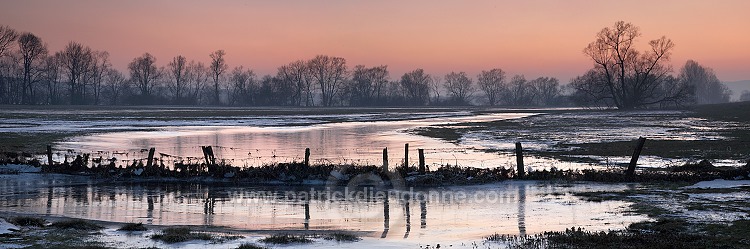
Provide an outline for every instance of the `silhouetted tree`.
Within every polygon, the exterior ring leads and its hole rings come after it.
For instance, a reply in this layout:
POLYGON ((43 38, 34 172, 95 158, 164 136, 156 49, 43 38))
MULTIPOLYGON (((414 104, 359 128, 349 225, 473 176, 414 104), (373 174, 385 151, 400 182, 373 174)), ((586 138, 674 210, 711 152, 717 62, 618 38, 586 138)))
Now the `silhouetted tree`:
POLYGON ((47 87, 47 104, 60 104, 61 100, 60 91, 60 84, 62 81, 63 71, 64 69, 61 62, 62 53, 55 53, 55 54, 46 58, 44 66, 44 77, 43 77, 47 87))
POLYGON ((8 50, 11 46, 18 38, 18 33, 13 29, 8 26, 0 25, 0 58, 1 58, 8 55, 7 54, 8 50))
POLYGON ((207 97, 213 94, 207 94, 209 95, 202 94, 207 88, 208 81, 210 77, 209 69, 201 62, 191 61, 188 65, 186 73, 186 80, 188 89, 186 89, 188 94, 185 99, 185 104, 191 103, 186 100, 192 100, 192 104, 197 104, 201 103, 205 104, 209 104, 213 101, 213 97, 207 97))
POLYGON ((559 83, 558 79, 554 78, 546 77, 540 77, 530 81, 529 84, 531 92, 532 97, 534 101, 537 105, 544 106, 551 106, 555 100, 560 94, 560 90, 559 83))
POLYGON ((384 90, 383 88, 388 81, 388 74, 387 66, 383 66, 368 68, 363 65, 356 65, 352 73, 352 79, 350 80, 346 91, 349 98, 349 104, 353 106, 358 106, 375 105, 380 99, 384 90))
POLYGON ((43 44, 40 38, 31 33, 23 33, 18 39, 19 50, 22 62, 23 78, 21 100, 21 104, 32 104, 35 102, 34 97, 34 84, 38 81, 42 71, 42 62, 47 54, 47 49, 45 44, 43 44))
POLYGON ((84 84, 85 80, 84 78, 87 72, 91 68, 93 54, 89 47, 84 47, 81 43, 70 42, 62 51, 58 52, 60 59, 64 69, 69 87, 70 104, 84 104, 84 84))
POLYGON ((109 53, 105 51, 95 51, 93 54, 93 61, 90 76, 93 93, 93 104, 97 105, 101 104, 101 98, 103 87, 103 83, 106 78, 106 74, 111 67, 109 60, 109 53))
POLYGON ((308 64, 301 60, 299 60, 278 68, 276 77, 285 84, 293 86, 293 105, 302 106, 300 105, 310 106, 314 106, 314 87, 311 72, 308 64))
POLYGON ((320 88, 321 94, 322 105, 327 107, 329 106, 333 106, 335 98, 341 90, 341 85, 346 81, 347 74, 346 59, 339 57, 332 57, 324 55, 319 55, 308 62, 313 80, 315 81, 320 88))
POLYGON ((480 88, 485 94, 488 100, 488 104, 492 106, 497 104, 502 93, 506 90, 505 79, 505 73, 502 69, 497 68, 487 71, 483 71, 479 74, 477 78, 478 84, 480 88))
POLYGON ((210 66, 209 66, 213 82, 214 89, 213 94, 213 100, 215 105, 221 105, 220 92, 220 85, 221 77, 228 68, 227 64, 224 57, 227 54, 222 50, 218 50, 210 54, 211 62, 210 66))
POLYGON ((720 82, 712 69, 703 66, 692 60, 688 60, 682 68, 678 77, 685 85, 692 86, 695 92, 695 104, 712 104, 729 102, 731 94, 731 90, 727 86, 720 82))
POLYGON ((234 68, 230 74, 229 79, 232 89, 229 100, 231 105, 243 105, 241 106, 251 105, 255 103, 254 97, 254 93, 257 89, 256 88, 256 81, 255 74, 252 70, 243 68, 242 65, 234 68))
POLYGON ((584 78, 594 81, 581 85, 572 85, 582 94, 596 95, 589 98, 600 100, 600 104, 611 104, 619 109, 629 109, 638 108, 666 101, 671 101, 676 98, 685 98, 684 94, 689 94, 688 90, 675 92, 676 96, 665 96, 661 86, 670 70, 670 66, 665 63, 669 61, 671 52, 674 47, 674 43, 665 37, 660 38, 649 42, 650 49, 644 52, 636 51, 635 42, 641 35, 638 28, 632 24, 619 21, 612 27, 603 28, 597 35, 595 41, 591 43, 584 49, 584 53, 592 59, 596 66, 590 72, 598 76, 584 78))
POLYGON ((452 72, 445 76, 445 82, 444 84, 445 88, 451 96, 451 100, 453 104, 464 105, 469 104, 468 98, 473 94, 474 90, 473 86, 472 81, 465 72, 456 73, 452 72))
POLYGON ((531 105, 533 104, 531 96, 532 92, 529 86, 528 82, 523 75, 514 75, 508 84, 507 90, 504 93, 504 98, 507 104, 515 106, 520 106, 531 105))
POLYGON ((186 83, 187 73, 188 67, 186 57, 179 55, 175 57, 174 56, 171 62, 167 66, 167 73, 169 77, 168 89, 171 91, 173 98, 173 102, 176 104, 181 104, 183 96, 186 83))
POLYGON ((124 91, 126 91, 128 86, 128 82, 124 75, 119 71, 110 67, 106 72, 106 77, 107 81, 106 88, 108 92, 109 96, 110 104, 116 105, 120 104, 120 96, 122 96, 124 91))
POLYGON ((403 91, 406 104, 413 105, 425 105, 429 100, 429 90, 430 88, 429 83, 431 79, 430 75, 425 73, 423 69, 418 69, 404 74, 401 78, 400 84, 403 91))
POLYGON ((140 57, 134 58, 132 62, 128 66, 130 73, 131 80, 139 91, 140 98, 140 103, 151 104, 153 103, 154 97, 152 94, 161 75, 161 70, 158 69, 156 65, 156 58, 149 53, 145 53, 140 57))

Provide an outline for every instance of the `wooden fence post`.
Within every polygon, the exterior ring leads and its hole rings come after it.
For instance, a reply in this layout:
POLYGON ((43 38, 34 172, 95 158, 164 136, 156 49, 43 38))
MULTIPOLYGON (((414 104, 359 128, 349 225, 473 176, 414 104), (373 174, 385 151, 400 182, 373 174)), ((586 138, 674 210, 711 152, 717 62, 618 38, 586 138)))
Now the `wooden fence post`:
POLYGON ((424 149, 418 149, 419 159, 419 173, 422 175, 424 175, 426 170, 425 168, 425 164, 424 149))
POLYGON ((310 149, 311 148, 306 148, 305 151, 305 155, 304 164, 306 168, 309 168, 310 149))
POLYGON ((48 166, 52 166, 53 164, 52 153, 52 149, 51 145, 47 145, 46 150, 48 161, 48 166))
POLYGON ((389 165, 388 158, 388 151, 387 147, 383 149, 383 164, 382 169, 384 173, 388 173, 388 163, 389 165))
POLYGON ((147 168, 151 168, 153 164, 153 159, 155 151, 155 148, 151 147, 148 154, 147 164, 146 166, 147 168))
POLYGON ((524 168, 523 155, 522 146, 520 142, 516 142, 515 144, 515 148, 517 163, 517 176, 520 178, 524 177, 524 168))
POLYGON ((404 158, 404 162, 403 166, 405 170, 408 169, 409 161, 409 144, 407 143, 406 142, 404 151, 405 153, 404 158))
POLYGON ((628 176, 633 176, 637 163, 638 160, 641 153, 646 140, 646 138, 640 137, 639 138, 635 148, 628 168, 626 172, 628 176))

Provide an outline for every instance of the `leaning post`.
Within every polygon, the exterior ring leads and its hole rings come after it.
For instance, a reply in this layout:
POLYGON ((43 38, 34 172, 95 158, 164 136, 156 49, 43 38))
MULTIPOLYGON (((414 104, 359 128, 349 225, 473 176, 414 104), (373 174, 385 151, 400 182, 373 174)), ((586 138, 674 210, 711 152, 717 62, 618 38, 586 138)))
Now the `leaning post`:
POLYGON ((151 168, 153 164, 154 155, 155 151, 155 147, 154 149, 153 147, 149 149, 148 157, 147 162, 146 168, 151 168))
POLYGON ((304 164, 307 170, 308 167, 309 168, 310 151, 310 148, 306 148, 305 151, 305 155, 304 164))
POLYGON ((647 139, 643 137, 639 137, 634 151, 633 152, 631 160, 628 168, 626 172, 628 176, 632 176, 634 175, 637 162, 641 153, 646 140, 647 139))

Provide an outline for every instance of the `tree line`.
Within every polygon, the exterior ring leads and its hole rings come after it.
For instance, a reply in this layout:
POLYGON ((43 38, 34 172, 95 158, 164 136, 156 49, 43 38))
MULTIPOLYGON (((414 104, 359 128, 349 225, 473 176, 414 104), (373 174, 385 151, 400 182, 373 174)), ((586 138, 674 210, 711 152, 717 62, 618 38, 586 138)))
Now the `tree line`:
POLYGON ((670 67, 666 64, 673 44, 665 38, 651 42, 652 50, 641 54, 633 49, 626 50, 640 34, 635 26, 618 22, 614 28, 606 28, 597 35, 597 40, 586 48, 585 53, 591 57, 596 66, 567 85, 563 85, 554 77, 541 77, 528 80, 522 75, 509 76, 500 68, 486 70, 473 77, 464 72, 451 72, 445 75, 432 75, 419 68, 392 79, 387 65, 372 66, 358 65, 350 68, 344 58, 325 55, 319 55, 307 60, 298 60, 278 67, 275 74, 259 76, 250 68, 239 65, 230 68, 226 61, 226 51, 217 50, 208 55, 206 63, 178 55, 161 64, 153 55, 146 53, 134 58, 127 66, 127 71, 121 72, 112 66, 108 52, 95 50, 78 42, 70 42, 61 51, 51 52, 41 38, 29 32, 19 32, 7 26, 0 26, 0 104, 45 105, 200 105, 229 106, 410 106, 443 105, 538 106, 563 106, 572 104, 615 107, 625 109, 659 106, 678 106, 696 103, 715 103, 729 101, 729 91, 716 77, 712 70, 689 60, 677 76, 669 75, 670 67))

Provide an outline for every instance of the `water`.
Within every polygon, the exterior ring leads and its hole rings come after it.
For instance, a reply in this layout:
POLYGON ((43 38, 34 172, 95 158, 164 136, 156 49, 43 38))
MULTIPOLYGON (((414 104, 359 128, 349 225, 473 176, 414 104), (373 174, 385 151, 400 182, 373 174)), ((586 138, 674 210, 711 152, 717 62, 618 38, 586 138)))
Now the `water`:
POLYGON ((86 178, 55 175, 22 174, 18 175, 0 175, 0 210, 7 212, 31 213, 119 222, 140 222, 159 225, 196 225, 219 226, 248 231, 298 231, 344 230, 362 233, 367 237, 388 240, 406 240, 418 242, 440 241, 447 243, 478 239, 494 233, 509 234, 533 234, 545 231, 558 231, 575 226, 593 230, 602 230, 624 228, 630 223, 645 220, 645 215, 628 215, 629 203, 620 201, 585 202, 572 194, 584 191, 619 191, 637 186, 621 184, 566 184, 529 181, 508 181, 489 185, 420 189, 403 189, 399 191, 361 188, 328 188, 321 186, 286 187, 282 186, 250 186, 190 184, 115 184, 99 183, 86 178))

